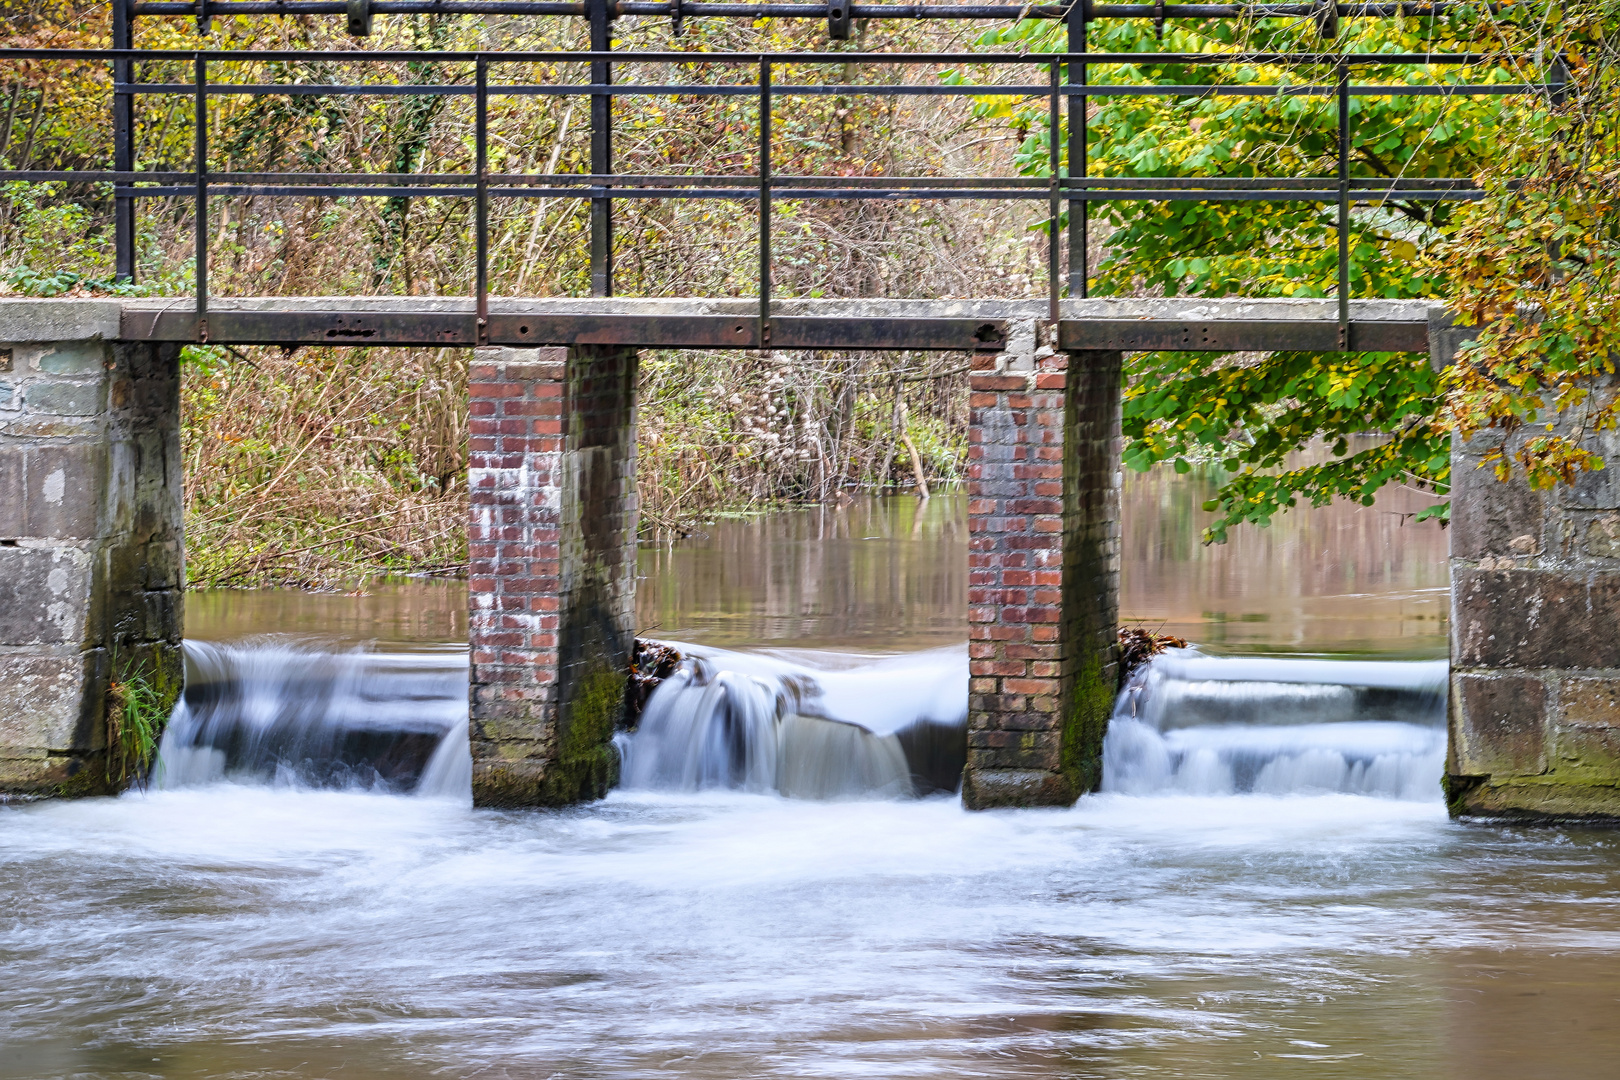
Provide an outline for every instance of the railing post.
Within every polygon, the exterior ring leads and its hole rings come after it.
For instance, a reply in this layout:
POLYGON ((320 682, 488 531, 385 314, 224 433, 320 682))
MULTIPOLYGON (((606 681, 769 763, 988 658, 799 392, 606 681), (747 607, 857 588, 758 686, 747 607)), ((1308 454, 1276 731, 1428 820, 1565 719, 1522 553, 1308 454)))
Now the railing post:
MULTIPOLYGON (((1069 294, 1071 298, 1086 298, 1089 288, 1089 206, 1083 185, 1080 190, 1081 198, 1069 200, 1069 294)), ((1070 96, 1068 112, 1069 132, 1068 160, 1071 185, 1078 179, 1082 184, 1089 171, 1088 97, 1082 93, 1070 96)), ((1074 55, 1084 56, 1088 49, 1089 0, 1074 0, 1067 14, 1069 63, 1068 78, 1070 84, 1085 88, 1089 82, 1089 64, 1083 59, 1075 62, 1074 55)))
POLYGON ((207 125, 208 121, 206 59, 199 51, 194 59, 195 125, 195 253, 194 276, 196 300, 196 340, 203 343, 208 340, 207 306, 208 296, 208 212, 207 189, 208 172, 207 159, 208 154, 207 125))
MULTIPOLYGON (((590 199, 591 292, 596 296, 613 296, 613 218, 611 197, 604 195, 590 199)), ((593 174, 602 177, 612 174, 612 96, 605 93, 592 93, 590 101, 591 134, 590 143, 590 167, 593 174)), ((587 0, 586 8, 590 27, 590 49, 602 54, 611 50, 610 0, 587 0)), ((603 59, 590 62, 591 85, 604 87, 612 83, 611 64, 603 59)))
POLYGON ((761 59, 759 66, 759 293, 758 337, 760 348, 768 348, 770 341, 771 251, 771 143, 772 139, 771 120, 772 105, 771 82, 772 71, 770 61, 761 59))
POLYGON ((1054 58, 1049 71, 1049 177, 1048 198, 1049 220, 1048 238, 1049 318, 1055 325, 1060 319, 1061 280, 1060 275, 1060 231, 1059 224, 1062 157, 1060 139, 1061 116, 1060 111, 1060 75, 1062 63, 1054 58))
MULTIPOLYGON (((127 87, 133 82, 134 64, 128 60, 115 60, 112 65, 114 86, 113 99, 114 170, 121 173, 132 172, 134 167, 133 138, 133 96, 127 87)), ((115 280, 133 282, 135 273, 135 228, 134 199, 129 193, 131 182, 119 179, 114 185, 114 234, 115 280)), ((132 49, 132 23, 131 0, 113 0, 112 45, 114 49, 132 49)))
POLYGON ((487 148, 488 60, 483 54, 479 54, 475 62, 475 156, 476 176, 475 231, 476 261, 475 284, 476 339, 479 346, 488 344, 489 307, 488 302, 488 171, 487 148))
POLYGON ((1349 259, 1349 151, 1350 147, 1349 68, 1347 63, 1340 59, 1337 69, 1338 138, 1337 247, 1338 340, 1340 349, 1349 349, 1349 300, 1350 282, 1349 259))

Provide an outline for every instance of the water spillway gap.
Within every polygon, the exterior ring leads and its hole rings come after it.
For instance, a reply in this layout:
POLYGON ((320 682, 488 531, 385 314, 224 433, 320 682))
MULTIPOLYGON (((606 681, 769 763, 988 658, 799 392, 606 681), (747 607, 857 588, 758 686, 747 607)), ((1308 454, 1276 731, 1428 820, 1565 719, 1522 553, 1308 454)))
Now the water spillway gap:
POLYGON ((1195 649, 1172 649, 1136 671, 1118 698, 1104 747, 1104 790, 1125 794, 1247 794, 1344 793, 1419 800, 1438 800, 1446 743, 1447 661, 1353 661, 1295 658, 1231 658, 1208 656, 1195 649))
POLYGON ((902 797, 957 791, 966 755, 968 668, 965 648, 948 648, 882 659, 825 652, 785 651, 755 654, 686 648, 687 658, 650 696, 636 731, 619 735, 622 787, 671 790, 731 789, 775 793, 799 798, 902 797))
POLYGON ((163 737, 152 780, 158 788, 190 787, 226 779, 305 787, 350 788, 470 800, 471 761, 468 749, 468 670, 465 649, 451 648, 403 653, 332 649, 279 636, 231 644, 190 641, 185 644, 186 686, 163 737))

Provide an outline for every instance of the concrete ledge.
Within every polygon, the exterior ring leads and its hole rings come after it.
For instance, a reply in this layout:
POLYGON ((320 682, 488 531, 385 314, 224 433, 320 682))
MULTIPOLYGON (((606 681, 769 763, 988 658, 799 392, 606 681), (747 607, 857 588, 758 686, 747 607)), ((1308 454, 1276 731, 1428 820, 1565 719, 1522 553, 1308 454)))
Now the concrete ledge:
POLYGON ((115 340, 120 336, 121 316, 126 301, 115 299, 68 299, 0 298, 0 342, 27 343, 66 341, 82 341, 90 339, 115 340))
POLYGON ((1574 824, 1605 827, 1620 826, 1620 786, 1609 784, 1574 784, 1552 781, 1541 783, 1524 781, 1497 783, 1485 777, 1449 775, 1446 779, 1449 806, 1454 817, 1465 821, 1540 824, 1574 824))
POLYGON ((964 775, 962 793, 964 804, 971 810, 1028 807, 1071 807, 1081 793, 1074 790, 1060 774, 1044 770, 984 769, 969 770, 964 775))

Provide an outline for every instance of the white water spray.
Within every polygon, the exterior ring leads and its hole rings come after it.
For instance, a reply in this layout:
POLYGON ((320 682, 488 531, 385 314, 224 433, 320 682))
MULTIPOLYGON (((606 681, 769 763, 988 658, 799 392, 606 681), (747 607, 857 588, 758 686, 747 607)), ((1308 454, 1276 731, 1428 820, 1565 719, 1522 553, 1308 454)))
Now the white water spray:
POLYGON ((1188 649, 1170 651, 1137 671, 1117 700, 1104 749, 1104 790, 1128 794, 1347 793, 1422 800, 1436 799, 1445 749, 1446 661, 1412 662, 1210 657, 1188 649))
POLYGON ((956 790, 965 753, 967 665, 964 649, 947 649, 884 660, 826 654, 789 653, 749 654, 688 649, 689 659, 651 695, 635 733, 618 737, 623 787, 691 791, 716 788, 778 793, 799 798, 898 797, 956 790))
POLYGON ((186 642, 187 687, 164 734, 153 779, 158 788, 180 788, 229 779, 265 781, 286 786, 364 788, 470 801, 471 765, 467 739, 467 659, 464 649, 445 649, 419 653, 335 652, 281 638, 233 645, 186 642))

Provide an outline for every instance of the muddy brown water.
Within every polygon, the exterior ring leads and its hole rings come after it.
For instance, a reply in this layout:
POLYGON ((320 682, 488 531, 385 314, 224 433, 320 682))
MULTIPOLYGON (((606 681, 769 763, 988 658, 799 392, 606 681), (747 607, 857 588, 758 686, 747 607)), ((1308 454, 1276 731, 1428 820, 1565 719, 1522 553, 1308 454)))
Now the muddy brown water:
MULTIPOLYGON (((1091 796, 1074 809, 967 814, 953 799, 819 802, 725 792, 633 792, 568 812, 476 812, 454 800, 232 783, 82 802, 0 808, 0 1077, 566 1077, 1338 1078, 1613 1078, 1620 1060, 1620 835, 1608 831, 1452 825, 1439 801, 1346 796, 1091 796)), ((1195 482, 1133 477, 1126 508, 1125 614, 1209 644, 1212 651, 1435 657, 1444 651, 1445 534, 1402 517, 1405 505, 1303 514, 1214 550, 1188 541, 1203 493, 1195 482)), ((965 529, 959 497, 722 521, 698 539, 642 552, 639 621, 655 634, 714 645, 898 652, 959 642, 964 634, 965 529)), ((372 585, 365 596, 201 595, 190 599, 190 633, 223 641, 272 632, 419 646, 464 638, 463 591, 456 583, 372 585)))

